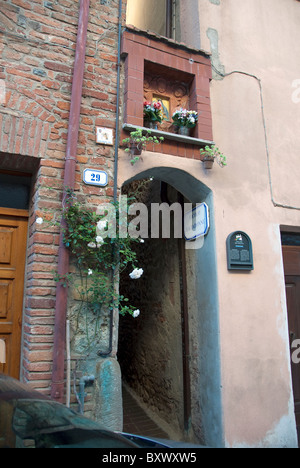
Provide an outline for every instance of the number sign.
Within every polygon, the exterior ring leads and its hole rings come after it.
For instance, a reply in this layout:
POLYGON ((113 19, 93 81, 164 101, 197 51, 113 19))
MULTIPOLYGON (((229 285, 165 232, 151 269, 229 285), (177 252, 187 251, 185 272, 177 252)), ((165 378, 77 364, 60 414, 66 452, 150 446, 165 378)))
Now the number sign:
POLYGON ((85 184, 90 185, 94 185, 102 187, 106 186, 108 183, 108 174, 104 171, 89 169, 85 169, 83 175, 83 180, 85 184))

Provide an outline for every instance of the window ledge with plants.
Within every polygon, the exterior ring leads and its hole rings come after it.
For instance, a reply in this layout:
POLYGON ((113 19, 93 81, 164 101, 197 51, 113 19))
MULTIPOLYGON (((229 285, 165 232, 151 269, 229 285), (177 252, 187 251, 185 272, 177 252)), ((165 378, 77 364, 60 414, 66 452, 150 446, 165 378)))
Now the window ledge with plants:
POLYGON ((126 139, 133 130, 142 129, 143 134, 149 131, 147 120, 150 128, 151 135, 165 140, 158 150, 163 153, 188 158, 199 159, 199 148, 213 144, 211 107, 210 98, 210 81, 212 76, 210 56, 204 51, 192 49, 185 45, 167 41, 143 31, 139 31, 126 27, 122 37, 122 57, 124 61, 125 80, 124 85, 124 113, 121 139, 126 139), (162 114, 158 120, 157 115, 153 116, 153 112, 162 114), (153 120, 158 124, 158 128, 153 128, 153 120), (183 123, 183 119, 191 119, 183 123), (182 130, 188 130, 185 134, 182 130))
MULTIPOLYGON (((150 129, 152 135, 158 137, 162 137, 166 140, 169 140, 192 145, 203 147, 207 145, 212 145, 215 143, 210 140, 206 140, 202 139, 170 132, 164 131, 157 129, 150 129)), ((149 127, 142 127, 130 124, 131 123, 123 123, 123 130, 130 132, 135 131, 141 129, 143 133, 149 132, 149 127)))
MULTIPOLYGON (((129 153, 131 157, 131 164, 134 164, 138 161, 143 150, 149 149, 147 145, 151 143, 153 152, 155 146, 158 145, 163 144, 164 140, 164 135, 169 137, 170 133, 164 132, 156 129, 152 130, 147 127, 138 127, 124 124, 126 129, 130 131, 129 136, 122 141, 122 143, 125 147, 125 152, 129 153)), ((206 141, 198 139, 199 146, 193 145, 193 149, 197 149, 197 156, 193 157, 202 161, 205 169, 212 169, 215 160, 221 168, 225 167, 227 163, 226 157, 212 141, 206 141)), ((178 137, 181 137, 185 139, 191 137, 174 134, 178 137)), ((160 152, 163 152, 161 148, 160 152)))

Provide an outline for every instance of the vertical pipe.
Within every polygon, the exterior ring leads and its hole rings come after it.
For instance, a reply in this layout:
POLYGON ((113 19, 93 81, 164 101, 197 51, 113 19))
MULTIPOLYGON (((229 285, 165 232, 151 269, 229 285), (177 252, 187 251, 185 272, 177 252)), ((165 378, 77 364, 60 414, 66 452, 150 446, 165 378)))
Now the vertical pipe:
POLYGON ((172 12, 173 8, 173 4, 172 0, 166 0, 166 37, 171 38, 172 38, 172 32, 173 16, 172 12))
POLYGON ((176 7, 176 0, 172 0, 172 33, 171 38, 175 40, 176 40, 176 20, 177 16, 176 7))
MULTIPOLYGON (((178 239, 179 251, 179 264, 181 280, 180 288, 181 288, 182 323, 182 348, 183 370, 183 381, 184 403, 184 427, 186 432, 189 431, 191 424, 191 393, 190 370, 189 366, 190 360, 189 326, 188 302, 187 283, 186 258, 185 243, 185 239, 178 239)), ((184 213, 184 199, 181 193, 179 196, 179 201, 182 207, 182 213, 184 213)), ((183 233, 184 231, 184 221, 183 223, 183 233)))
POLYGON ((71 365, 70 346, 70 322, 71 321, 67 320, 66 325, 66 344, 67 364, 67 373, 66 392, 66 406, 70 408, 70 382, 71 376, 70 378, 71 372, 71 365))
POLYGON ((118 201, 117 200, 117 195, 118 187, 117 183, 118 171, 118 162, 119 140, 119 117, 120 111, 119 113, 120 99, 120 78, 121 56, 121 44, 122 22, 122 0, 119 0, 119 14, 118 37, 118 50, 117 73, 117 87, 116 122, 116 127, 115 146, 115 150, 114 173, 114 202, 118 201))
MULTIPOLYGON (((121 44, 122 22, 122 10, 123 4, 122 0, 119 0, 119 6, 118 29, 118 49, 117 72, 117 83, 116 124, 115 147, 114 174, 114 203, 116 203, 118 199, 118 162, 119 140, 119 119, 120 111, 119 113, 120 101, 120 82, 121 60, 121 44)), ((102 357, 107 357, 112 353, 113 345, 114 308, 110 313, 110 319, 109 346, 106 352, 99 351, 98 355, 102 357)), ((115 272, 113 269, 112 280, 116 289, 120 286, 116 284, 116 277, 115 272)), ((115 251, 112 255, 118 255, 115 251)))
POLYGON ((182 312, 182 348, 183 370, 183 382, 184 404, 184 428, 187 433, 189 431, 191 423, 191 399, 190 376, 190 371, 189 367, 190 357, 189 330, 188 304, 187 293, 187 279, 186 266, 185 243, 184 239, 178 239, 179 247, 179 263, 181 278, 181 290, 182 312))
MULTIPOLYGON (((80 3, 76 49, 74 66, 68 134, 65 163, 64 186, 62 206, 64 210, 64 205, 69 189, 74 189, 75 183, 75 175, 77 148, 80 119, 80 107, 81 103, 85 58, 85 54, 90 0, 81 0, 80 3)), ((53 359, 52 382, 51 395, 53 399, 62 402, 64 395, 64 379, 66 332, 67 299, 68 289, 60 282, 58 282, 56 290, 56 302, 54 332, 53 359)), ((60 229, 60 240, 58 258, 58 274, 60 278, 65 278, 69 271, 69 252, 63 242, 63 232, 65 228, 65 223, 62 218, 60 229)))

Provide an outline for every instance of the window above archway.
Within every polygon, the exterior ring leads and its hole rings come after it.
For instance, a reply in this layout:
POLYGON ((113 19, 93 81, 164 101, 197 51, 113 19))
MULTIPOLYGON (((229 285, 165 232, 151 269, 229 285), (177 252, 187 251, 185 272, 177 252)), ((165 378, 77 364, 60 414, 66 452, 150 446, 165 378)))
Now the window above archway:
POLYGON ((211 64, 209 54, 199 50, 193 49, 169 39, 159 37, 153 33, 140 31, 130 26, 123 32, 122 43, 122 53, 125 60, 124 109, 123 128, 128 130, 133 127, 143 127, 144 123, 143 114, 143 101, 159 99, 166 104, 166 117, 160 129, 164 134, 166 140, 163 145, 163 152, 180 156, 190 157, 199 159, 199 146, 212 142, 212 122, 210 96, 211 64), (181 107, 195 111, 200 115, 192 136, 184 139, 175 134, 172 128, 172 116, 174 111, 181 107))

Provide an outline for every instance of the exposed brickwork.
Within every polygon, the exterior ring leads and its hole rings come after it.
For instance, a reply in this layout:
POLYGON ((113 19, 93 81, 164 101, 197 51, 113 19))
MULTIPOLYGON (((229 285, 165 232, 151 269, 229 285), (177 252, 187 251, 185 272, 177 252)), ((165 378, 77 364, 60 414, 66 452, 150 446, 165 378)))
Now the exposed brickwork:
MULTIPOLYGON (((36 216, 52 217, 55 209, 58 217, 61 204, 71 93, 79 8, 79 0, 0 0, 0 79, 5 81, 5 100, 0 105, 0 168, 15 169, 19 166, 34 173, 35 181, 30 210, 30 218, 25 299, 25 312, 23 324, 23 352, 22 361, 23 377, 48 393, 51 379, 53 334, 55 300, 55 284, 53 273, 56 269, 59 238, 59 231, 57 227, 35 224, 36 216), (39 162, 37 172, 33 159, 39 162)), ((118 2, 112 0, 102 4, 96 0, 91 0, 88 32, 79 139, 78 144, 75 188, 81 200, 92 205, 113 195, 113 169, 114 147, 97 145, 95 139, 97 125, 115 129, 118 38, 118 2), (98 168, 108 171, 109 185, 102 189, 82 184, 82 172, 85 167, 98 168)))
MULTIPOLYGON (((0 78, 5 84, 5 100, 0 102, 0 169, 29 171, 33 174, 34 184, 31 201, 30 213, 23 327, 23 349, 21 366, 23 377, 48 394, 51 380, 55 295, 54 271, 56 271, 59 241, 59 228, 45 224, 39 226, 35 222, 36 217, 41 216, 45 219, 59 218, 62 194, 74 62, 79 8, 79 0, 0 0, 0 78)), ((75 187, 79 200, 94 206, 101 200, 111 199, 113 195, 114 146, 96 145, 95 137, 97 125, 116 129, 118 28, 118 0, 109 0, 103 5, 97 0, 91 0, 87 42, 79 138, 78 142, 75 187), (108 186, 103 189, 82 184, 82 172, 87 167, 105 170, 109 176, 108 186)), ((209 90, 210 68, 209 58, 186 48, 140 35, 124 33, 123 52, 127 54, 124 67, 125 115, 128 123, 142 125, 143 75, 144 58, 195 75, 191 98, 194 107, 202 112, 200 138, 211 139, 209 90), (195 58, 194 64, 188 63, 191 55, 195 58)), ((199 154, 198 148, 166 140, 161 147, 163 153, 192 158, 197 158, 199 154)), ((123 12, 124 16, 127 2, 123 1, 123 12)))

